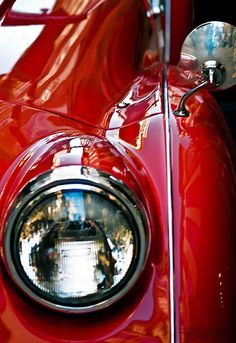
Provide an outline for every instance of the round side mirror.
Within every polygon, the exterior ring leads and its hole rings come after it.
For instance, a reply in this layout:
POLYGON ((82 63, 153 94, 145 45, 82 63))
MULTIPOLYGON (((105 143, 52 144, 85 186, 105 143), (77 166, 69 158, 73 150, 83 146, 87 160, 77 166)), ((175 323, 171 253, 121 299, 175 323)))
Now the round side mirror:
POLYGON ((185 40, 182 47, 180 62, 180 67, 183 71, 185 75, 190 76, 192 79, 199 80, 199 78, 205 79, 209 78, 209 86, 213 89, 226 89, 236 84, 236 28, 232 25, 223 22, 215 21, 211 21, 203 24, 199 26, 190 33, 185 40), (214 70, 215 70, 215 74, 213 75, 214 70))

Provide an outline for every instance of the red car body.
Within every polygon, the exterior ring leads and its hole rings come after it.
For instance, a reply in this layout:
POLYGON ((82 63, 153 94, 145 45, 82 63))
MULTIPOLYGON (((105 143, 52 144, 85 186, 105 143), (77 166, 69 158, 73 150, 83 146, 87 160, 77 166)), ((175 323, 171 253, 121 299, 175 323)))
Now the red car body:
POLYGON ((16 29, 21 40, 25 37, 22 29, 43 25, 36 38, 23 51, 15 35, 1 43, 0 108, 0 213, 1 232, 0 307, 0 342, 108 342, 189 342, 226 343, 235 341, 235 287, 236 201, 235 148, 223 115, 216 102, 206 89, 197 92, 185 103, 191 115, 185 118, 173 116, 181 96, 194 85, 184 78, 177 66, 182 42, 191 28, 190 1, 171 1, 170 63, 162 63, 147 49, 151 30, 150 18, 146 17, 147 3, 135 0, 105 1, 70 1, 58 0, 50 14, 32 15, 17 14, 11 7, 15 1, 3 1, 0 8, 3 20, 1 29, 7 38, 10 30, 16 29), (129 292, 115 303, 97 312, 76 314, 58 313, 35 303, 20 291, 9 276, 4 243, 7 222, 15 199, 28 182, 48 170, 71 165, 82 165, 103 171, 122 181, 139 199, 147 219, 149 242, 146 262, 138 279, 129 292), (70 148, 70 140, 79 138, 84 152, 80 155, 70 148), (8 62, 13 54, 13 63, 8 62))

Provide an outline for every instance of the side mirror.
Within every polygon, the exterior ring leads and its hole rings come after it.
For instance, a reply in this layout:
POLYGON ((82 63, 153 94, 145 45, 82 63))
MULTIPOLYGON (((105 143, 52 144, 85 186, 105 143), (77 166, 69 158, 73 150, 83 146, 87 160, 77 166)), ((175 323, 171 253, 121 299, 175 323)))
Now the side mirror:
POLYGON ((176 116, 188 116, 189 114, 185 107, 185 103, 188 98, 199 89, 204 87, 213 90, 220 90, 226 89, 236 84, 236 27, 227 23, 216 21, 201 24, 188 35, 183 44, 181 52, 181 56, 179 65, 182 70, 184 75, 191 78, 195 82, 196 86, 185 94, 181 99, 177 109, 173 112, 176 116))

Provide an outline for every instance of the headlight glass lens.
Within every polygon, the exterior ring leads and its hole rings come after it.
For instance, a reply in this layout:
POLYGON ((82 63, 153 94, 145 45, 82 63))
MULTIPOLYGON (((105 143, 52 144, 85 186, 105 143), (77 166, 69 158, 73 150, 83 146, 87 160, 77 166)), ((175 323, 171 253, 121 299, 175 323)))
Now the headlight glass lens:
POLYGON ((135 273, 143 266, 145 253, 141 244, 145 245, 146 237, 142 237, 144 230, 140 230, 141 220, 138 224, 137 209, 125 199, 97 185, 82 183, 74 184, 58 185, 41 192, 22 207, 15 221, 11 236, 11 256, 13 265, 19 277, 21 287, 26 287, 26 292, 37 300, 41 299, 54 308, 68 308, 77 312, 99 308, 113 302, 124 293, 135 281, 135 273))
POLYGON ((136 238, 131 224, 120 204, 120 208, 113 202, 101 195, 93 192, 79 190, 81 191, 61 191, 48 197, 34 208, 28 215, 27 221, 23 224, 18 237, 16 246, 21 266, 32 284, 47 294, 60 298, 69 298, 71 302, 79 297, 91 297, 98 292, 105 292, 116 285, 126 274, 132 263, 134 250, 134 245, 136 238))

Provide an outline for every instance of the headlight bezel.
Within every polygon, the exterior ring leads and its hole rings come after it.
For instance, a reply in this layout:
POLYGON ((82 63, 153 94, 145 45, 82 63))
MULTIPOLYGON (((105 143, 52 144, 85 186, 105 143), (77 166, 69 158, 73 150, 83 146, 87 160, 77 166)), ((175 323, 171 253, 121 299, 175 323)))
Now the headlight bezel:
POLYGON ((124 183, 111 175, 100 171, 94 168, 81 166, 63 166, 39 175, 25 186, 11 208, 11 214, 6 226, 4 246, 7 268, 12 278, 19 288, 33 300, 40 304, 57 311, 71 313, 87 313, 96 311, 107 307, 116 302, 121 298, 133 287, 140 275, 145 265, 147 259, 149 235, 147 228, 147 221, 142 207, 133 194, 124 183), (27 215, 36 206, 46 197, 58 190, 63 191, 72 189, 85 189, 86 191, 103 192, 108 196, 113 197, 113 201, 118 201, 127 211, 131 218, 133 227, 136 230, 135 237, 137 245, 134 260, 129 271, 118 285, 114 286, 111 292, 107 292, 106 296, 100 301, 95 300, 89 303, 82 305, 68 305, 66 303, 56 303, 52 301, 51 297, 47 296, 42 292, 35 290, 30 281, 28 282, 26 274, 19 260, 17 252, 17 238, 27 215), (88 174, 82 173, 85 167, 88 174), (17 232, 14 231, 14 227, 17 227, 17 232))

